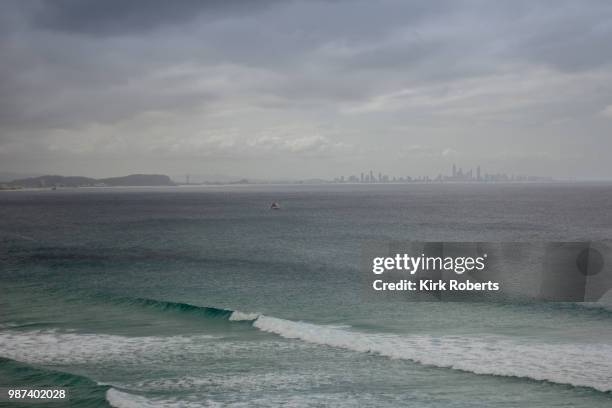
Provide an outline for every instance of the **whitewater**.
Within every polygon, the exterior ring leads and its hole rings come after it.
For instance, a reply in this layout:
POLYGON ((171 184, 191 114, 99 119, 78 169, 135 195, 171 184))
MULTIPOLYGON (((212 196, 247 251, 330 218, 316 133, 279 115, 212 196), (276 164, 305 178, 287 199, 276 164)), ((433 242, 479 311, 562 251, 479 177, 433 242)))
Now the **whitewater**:
MULTIPOLYGON (((341 348, 360 353, 371 353, 382 357, 407 360, 426 365, 464 371, 482 375, 517 377, 581 387, 588 387, 601 392, 612 392, 612 345, 599 343, 585 344, 557 343, 544 343, 515 338, 489 335, 475 337, 460 336, 402 335, 383 333, 367 333, 331 326, 292 321, 258 314, 232 311, 227 318, 230 322, 251 321, 254 328, 289 339, 296 339, 317 345, 341 348)), ((94 334, 61 333, 54 330, 23 332, 5 330, 0 333, 0 356, 34 364, 80 363, 102 359, 125 362, 151 359, 168 358, 181 353, 197 351, 204 341, 210 342, 222 340, 221 336, 208 335, 153 337, 130 337, 94 334)), ((216 310, 220 309, 184 305, 195 309, 216 310)))

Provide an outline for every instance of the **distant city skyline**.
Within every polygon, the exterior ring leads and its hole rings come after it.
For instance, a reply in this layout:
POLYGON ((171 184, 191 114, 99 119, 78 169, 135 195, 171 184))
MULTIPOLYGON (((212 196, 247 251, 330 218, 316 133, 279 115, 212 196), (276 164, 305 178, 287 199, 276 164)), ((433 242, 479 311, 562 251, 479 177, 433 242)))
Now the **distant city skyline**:
POLYGON ((453 162, 451 173, 447 175, 439 173, 434 177, 427 175, 420 176, 416 175, 411 175, 401 176, 384 174, 379 171, 377 177, 374 171, 362 172, 358 175, 340 176, 333 179, 333 183, 395 183, 424 182, 498 182, 521 181, 535 181, 552 180, 552 178, 532 175, 498 173, 486 173, 481 171, 481 166, 477 164, 475 172, 472 167, 464 172, 462 167, 459 167, 453 162))

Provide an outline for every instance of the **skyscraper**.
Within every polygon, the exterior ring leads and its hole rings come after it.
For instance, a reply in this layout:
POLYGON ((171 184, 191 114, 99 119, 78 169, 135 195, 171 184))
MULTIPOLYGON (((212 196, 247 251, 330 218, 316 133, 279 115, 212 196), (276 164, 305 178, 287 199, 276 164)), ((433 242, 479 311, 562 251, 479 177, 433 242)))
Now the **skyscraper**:
POLYGON ((452 171, 452 177, 455 178, 457 174, 456 165, 457 164, 453 164, 452 171))

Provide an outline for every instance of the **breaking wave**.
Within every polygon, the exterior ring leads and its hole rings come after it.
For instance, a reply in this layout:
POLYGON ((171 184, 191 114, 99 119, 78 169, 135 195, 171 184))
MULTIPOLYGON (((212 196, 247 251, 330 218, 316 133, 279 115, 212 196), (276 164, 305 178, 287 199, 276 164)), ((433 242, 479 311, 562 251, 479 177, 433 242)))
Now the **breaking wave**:
POLYGON ((496 336, 477 337, 455 336, 400 335, 376 333, 362 333, 301 322, 296 322, 261 315, 253 324, 258 329, 292 339, 297 339, 311 343, 342 348, 358 352, 371 353, 391 358, 408 360, 419 363, 444 368, 449 368, 479 374, 525 378, 581 387, 587 387, 603 392, 612 392, 612 345, 602 344, 560 344, 530 342, 508 337, 496 336))
POLYGON ((214 404, 201 403, 181 400, 159 399, 153 399, 130 393, 118 390, 114 388, 110 388, 106 393, 106 399, 111 406, 117 408, 198 408, 214 406, 214 404))
MULTIPOLYGON (((331 326, 281 319, 260 314, 147 299, 122 300, 130 304, 153 308, 163 311, 176 311, 196 314, 203 317, 224 320, 228 322, 246 322, 261 331, 318 345, 334 347, 362 353, 370 353, 390 358, 407 360, 426 365, 480 374, 523 378, 589 388, 602 392, 612 392, 612 345, 600 343, 580 343, 544 342, 531 339, 506 336, 458 336, 404 335, 378 332, 372 333, 355 331, 346 326, 331 326)), ((0 356, 30 363, 84 362, 101 359, 105 360, 122 361, 154 359, 158 364, 160 356, 168 358, 201 346, 202 342, 224 343, 218 337, 207 335, 154 337, 129 337, 101 334, 83 334, 59 332, 50 330, 18 331, 6 330, 0 331, 0 356)), ((113 391, 115 401, 119 398, 113 391)))

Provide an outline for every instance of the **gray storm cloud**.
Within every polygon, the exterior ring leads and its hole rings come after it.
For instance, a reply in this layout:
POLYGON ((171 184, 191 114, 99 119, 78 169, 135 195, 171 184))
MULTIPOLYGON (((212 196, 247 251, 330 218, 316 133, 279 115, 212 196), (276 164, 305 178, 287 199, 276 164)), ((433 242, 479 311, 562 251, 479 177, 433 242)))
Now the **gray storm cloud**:
POLYGON ((330 177, 373 169, 400 175, 444 173, 456 159, 466 167, 481 164, 491 171, 521 172, 566 177, 612 177, 612 165, 604 153, 612 148, 612 68, 612 3, 605 1, 288 1, 104 1, 49 0, 0 2, 0 171, 79 174, 103 177, 127 172, 224 173, 240 176, 330 177))

